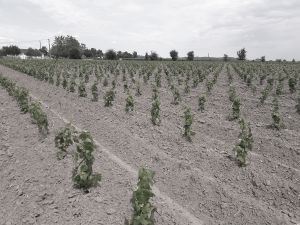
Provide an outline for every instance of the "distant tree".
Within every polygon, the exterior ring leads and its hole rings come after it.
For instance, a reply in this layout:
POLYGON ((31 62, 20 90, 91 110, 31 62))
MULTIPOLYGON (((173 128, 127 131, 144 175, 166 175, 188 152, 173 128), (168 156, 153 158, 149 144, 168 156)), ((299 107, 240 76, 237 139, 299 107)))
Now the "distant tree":
POLYGON ((97 54, 97 50, 95 48, 91 48, 90 50, 93 58, 95 58, 97 54))
POLYGON ((245 48, 243 48, 237 52, 238 58, 240 60, 245 60, 246 58, 246 52, 245 48))
POLYGON ((176 61, 178 58, 178 52, 175 50, 171 50, 170 53, 170 55, 173 61, 176 61))
POLYGON ((226 63, 228 60, 228 55, 226 54, 224 54, 223 59, 226 63))
POLYGON ((106 59, 111 60, 116 60, 117 59, 117 55, 115 51, 113 49, 109 49, 111 50, 106 51, 105 56, 106 59))
POLYGON ((91 49, 86 49, 83 51, 83 55, 88 58, 92 58, 93 57, 93 53, 92 53, 91 49))
POLYGON ((44 46, 43 45, 41 49, 39 49, 40 52, 46 56, 48 55, 48 49, 44 46))
POLYGON ((72 59, 81 59, 81 55, 82 55, 79 49, 77 48, 72 48, 71 50, 70 48, 69 54, 69 58, 72 59))
POLYGON ((29 57, 35 57, 43 55, 42 54, 38 49, 34 49, 30 47, 30 48, 27 49, 25 55, 29 57))
POLYGON ((21 52, 20 48, 18 46, 12 45, 10 46, 4 46, 2 49, 2 53, 4 56, 9 55, 19 55, 21 52))
POLYGON ((292 62, 295 63, 295 59, 293 58, 292 62))
POLYGON ((145 60, 149 60, 149 56, 147 52, 146 52, 145 56, 145 60))
POLYGON ((151 60, 158 60, 158 54, 156 52, 152 51, 151 50, 150 59, 151 60))
POLYGON ((74 54, 70 54, 71 49, 73 52, 71 53, 75 53, 74 49, 76 48, 80 53, 85 49, 85 45, 84 44, 80 44, 77 39, 73 37, 68 35, 69 36, 56 36, 52 45, 51 52, 52 55, 57 58, 60 57, 68 57, 74 54))
POLYGON ((135 50, 132 54, 133 59, 134 58, 137 58, 137 52, 135 50))
POLYGON ((98 57, 102 58, 104 55, 102 51, 102 49, 101 51, 100 49, 96 51, 96 57, 98 57))
POLYGON ((122 53, 122 58, 133 58, 133 55, 132 54, 127 52, 128 51, 126 51, 122 53))
POLYGON ((261 62, 265 62, 265 56, 262 56, 261 58, 261 62))
POLYGON ((192 61, 194 60, 194 51, 189 51, 187 54, 187 60, 192 61))
POLYGON ((123 54, 122 51, 118 51, 117 54, 117 59, 118 59, 122 58, 123 54))

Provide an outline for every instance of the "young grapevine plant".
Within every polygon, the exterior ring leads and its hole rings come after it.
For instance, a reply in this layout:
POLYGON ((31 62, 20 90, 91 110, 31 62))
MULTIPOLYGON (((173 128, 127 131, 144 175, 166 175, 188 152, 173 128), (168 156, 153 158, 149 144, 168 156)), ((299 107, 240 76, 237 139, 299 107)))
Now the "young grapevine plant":
POLYGON ((133 192, 133 195, 131 199, 131 203, 133 208, 133 214, 130 221, 126 220, 125 221, 125 225, 154 225, 154 214, 156 211, 156 207, 151 204, 150 200, 153 196, 154 198, 154 194, 151 187, 153 184, 154 172, 143 168, 139 169, 138 177, 137 190, 133 192))
POLYGON ((191 109, 190 108, 186 108, 185 112, 184 113, 184 138, 185 136, 188 141, 191 141, 191 136, 193 133, 191 129, 192 124, 193 122, 193 118, 191 113, 191 109))
POLYGON ((101 175, 97 173, 93 173, 93 168, 92 168, 94 160, 93 152, 96 148, 91 134, 87 131, 77 132, 74 127, 69 124, 64 128, 60 131, 58 133, 55 137, 55 146, 60 150, 57 155, 59 159, 63 158, 67 155, 67 151, 68 147, 76 143, 76 151, 73 155, 74 163, 74 168, 72 174, 72 179, 76 188, 80 188, 87 192, 90 187, 96 186, 101 179, 101 175))

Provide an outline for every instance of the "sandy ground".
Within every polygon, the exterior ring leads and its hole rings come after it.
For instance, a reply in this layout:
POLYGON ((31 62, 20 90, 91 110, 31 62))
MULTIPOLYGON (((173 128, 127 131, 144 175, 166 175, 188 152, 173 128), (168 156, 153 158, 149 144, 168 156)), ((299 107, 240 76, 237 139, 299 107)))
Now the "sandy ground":
POLYGON ((130 198, 136 182, 136 171, 143 166, 155 170, 155 190, 158 194, 153 203, 158 207, 157 224, 179 224, 300 224, 300 134, 299 115, 294 112, 295 98, 286 92, 280 99, 280 108, 287 129, 277 131, 267 128, 271 121, 271 97, 267 100, 265 106, 257 107, 260 92, 254 93, 235 75, 233 83, 241 100, 243 117, 250 121, 255 143, 249 158, 249 166, 240 169, 232 159, 232 149, 238 140, 239 128, 238 123, 226 120, 231 111, 228 93, 227 74, 223 69, 213 90, 207 101, 205 113, 197 112, 197 96, 205 90, 203 84, 186 95, 180 105, 171 105, 172 95, 164 81, 160 91, 162 125, 153 127, 150 120, 151 95, 151 85, 143 86, 141 97, 135 97, 136 108, 133 113, 126 114, 124 110, 126 96, 123 92, 123 84, 118 84, 116 100, 112 108, 103 107, 103 92, 108 89, 99 85, 101 92, 98 102, 91 102, 90 98, 79 98, 76 93, 68 93, 61 87, 56 87, 0 65, 0 72, 30 90, 31 94, 43 102, 50 122, 50 135, 44 140, 40 140, 37 129, 30 121, 29 115, 21 115, 15 102, 4 90, 0 90, 1 118, 1 162, 0 205, 0 224, 123 224, 125 217, 131 216, 130 198), (100 145, 95 156, 95 171, 100 172, 103 177, 99 187, 92 189, 88 195, 72 188, 71 178, 72 162, 71 157, 59 162, 56 158, 53 138, 58 129, 64 125, 62 118, 81 128, 89 130, 100 145), (191 144, 182 137, 183 115, 184 105, 191 106, 194 116, 193 129, 196 133, 191 144))

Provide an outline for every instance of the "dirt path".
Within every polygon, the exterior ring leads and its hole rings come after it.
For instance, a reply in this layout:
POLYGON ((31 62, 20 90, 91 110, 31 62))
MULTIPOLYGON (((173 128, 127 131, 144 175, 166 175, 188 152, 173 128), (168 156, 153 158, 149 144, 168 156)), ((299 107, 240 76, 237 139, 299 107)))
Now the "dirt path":
MULTIPOLYGON (((245 169, 238 168, 235 163, 227 158, 237 138, 239 130, 238 125, 226 120, 227 113, 231 112, 227 102, 228 100, 225 69, 221 73, 217 83, 208 101, 213 104, 208 104, 206 113, 194 115, 196 123, 193 128, 196 132, 193 143, 188 143, 180 136, 181 116, 183 111, 180 106, 170 106, 166 103, 162 104, 163 124, 159 127, 153 127, 146 116, 150 103, 150 90, 145 88, 143 95, 139 99, 136 112, 131 115, 126 115, 121 107, 124 103, 121 94, 116 101, 117 106, 110 108, 104 108, 102 102, 93 103, 88 99, 78 98, 76 94, 68 94, 62 89, 33 79, 33 78, 0 66, 0 71, 11 78, 17 80, 19 84, 29 88, 31 92, 45 103, 49 109, 82 128, 90 130, 95 139, 99 141, 111 155, 112 162, 125 169, 128 178, 128 171, 132 173, 141 166, 146 166, 156 171, 157 187, 162 193, 155 189, 158 194, 158 202, 166 204, 169 210, 174 200, 179 204, 173 206, 173 210, 167 218, 172 218, 178 224, 186 224, 188 219, 196 224, 225 224, 238 224, 242 221, 246 224, 282 224, 280 223, 292 224, 292 221, 299 221, 299 175, 293 168, 280 166, 272 160, 269 161, 260 154, 250 157, 251 164, 245 169), (163 198, 167 195, 171 198, 163 198)), ((97 160, 104 154, 98 152, 95 165, 103 170, 102 162, 97 160)), ((279 162, 286 163, 286 158, 275 158, 279 162)), ((117 93, 123 93, 120 87, 117 93)), ((189 104, 193 107, 193 98, 189 104)))

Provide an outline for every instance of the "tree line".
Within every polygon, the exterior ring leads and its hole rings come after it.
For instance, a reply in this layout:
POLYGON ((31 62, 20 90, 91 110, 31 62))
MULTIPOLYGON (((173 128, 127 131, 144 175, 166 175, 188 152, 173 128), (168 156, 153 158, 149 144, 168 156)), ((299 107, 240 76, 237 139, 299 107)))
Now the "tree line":
MULTIPOLYGON (((112 49, 107 50, 104 54, 102 50, 93 48, 87 48, 85 44, 81 43, 74 37, 69 35, 65 36, 61 35, 62 36, 56 36, 49 51, 44 45, 41 49, 37 49, 29 48, 23 51, 26 56, 31 57, 38 57, 43 55, 46 56, 50 56, 54 58, 68 58, 72 59, 93 58, 102 58, 110 60, 127 59, 134 59, 138 58, 148 60, 163 60, 155 51, 151 51, 149 55, 147 51, 144 56, 138 56, 137 52, 135 51, 131 53, 126 51, 116 51, 112 49)), ((21 53, 21 49, 15 45, 5 46, 0 49, 0 56, 14 55, 18 55, 21 53)), ((237 59, 242 61, 246 59, 246 55, 247 51, 243 48, 237 52, 237 59)), ((174 49, 169 52, 171 60, 175 61, 179 59, 178 51, 174 49)), ((194 51, 189 51, 186 55, 185 59, 189 61, 193 61, 195 57, 194 55, 194 51)), ((223 61, 229 61, 230 59, 227 54, 224 54, 223 61)), ((266 60, 265 56, 260 57, 260 61, 265 62, 266 60)))

